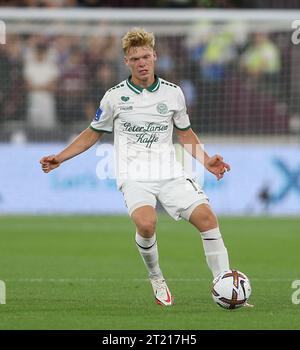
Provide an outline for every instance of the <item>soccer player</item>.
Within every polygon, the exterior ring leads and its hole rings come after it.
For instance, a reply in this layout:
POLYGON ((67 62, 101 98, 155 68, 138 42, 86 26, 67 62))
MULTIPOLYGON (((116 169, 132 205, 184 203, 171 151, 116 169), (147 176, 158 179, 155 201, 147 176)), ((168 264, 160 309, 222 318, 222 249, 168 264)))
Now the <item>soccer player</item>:
POLYGON ((228 254, 221 235, 217 219, 209 204, 208 198, 196 182, 186 176, 182 166, 176 159, 174 146, 172 140, 173 131, 175 129, 179 142, 219 180, 230 167, 220 155, 209 156, 201 146, 199 139, 192 130, 186 108, 184 95, 180 87, 155 75, 154 71, 157 55, 154 47, 155 41, 154 34, 135 27, 121 39, 125 57, 124 61, 131 74, 128 78, 106 92, 101 101, 95 117, 88 128, 81 133, 73 142, 58 154, 43 157, 40 161, 43 171, 47 173, 61 165, 65 161, 87 150, 99 140, 104 133, 114 133, 117 186, 122 191, 129 214, 136 227, 135 242, 147 269, 157 303, 166 306, 172 305, 174 301, 160 268, 156 232, 157 215, 155 209, 157 199, 174 220, 184 219, 196 227, 201 235, 207 263, 214 277, 229 268, 228 254))

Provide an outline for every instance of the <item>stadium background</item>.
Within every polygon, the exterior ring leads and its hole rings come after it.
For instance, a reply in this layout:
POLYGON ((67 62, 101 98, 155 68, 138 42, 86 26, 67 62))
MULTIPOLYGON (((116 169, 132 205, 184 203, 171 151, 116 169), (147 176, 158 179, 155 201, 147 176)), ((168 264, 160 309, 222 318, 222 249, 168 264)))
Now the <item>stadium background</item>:
MULTIPOLYGON (((45 213, 62 212, 125 213, 125 206, 111 179, 98 179, 95 170, 100 163, 107 164, 111 157, 100 148, 96 157, 95 147, 85 155, 47 176, 40 172, 38 161, 42 155, 52 153, 64 146, 90 122, 105 91, 128 76, 123 63, 119 38, 132 26, 143 26, 156 33, 158 57, 157 72, 161 77, 179 84, 184 90, 192 125, 209 152, 223 153, 228 162, 232 164, 232 173, 219 183, 205 173, 205 187, 218 214, 300 214, 299 167, 300 106, 299 99, 299 46, 291 42, 293 32, 292 23, 299 16, 296 10, 266 10, 209 9, 142 8, 146 2, 137 2, 141 7, 133 11, 120 8, 106 8, 70 7, 75 1, 25 1, 26 7, 1 7, 1 17, 6 26, 6 44, 0 47, 1 76, 0 97, 1 182, 0 193, 0 210, 4 213, 45 213), (45 7, 32 9, 31 4, 45 7), (65 2, 69 7, 63 9, 65 2)), ((197 2, 209 6, 232 6, 234 2, 218 1, 197 2)), ((173 1, 160 4, 188 6, 189 1, 173 1)), ((102 3, 95 1, 78 1, 79 6, 102 3)), ((106 136, 102 141, 109 144, 112 140, 106 136)), ((123 3, 111 1, 110 5, 118 6, 123 3)))
POLYGON ((3 244, 0 279, 7 282, 7 317, 0 322, 0 328, 146 328, 150 325, 140 316, 151 309, 139 299, 133 307, 130 294, 124 292, 121 305, 117 291, 120 285, 125 290, 130 290, 133 283, 151 297, 148 285, 138 283, 146 276, 143 266, 136 263, 138 258, 132 239, 133 226, 129 222, 122 196, 116 189, 112 173, 112 138, 105 135, 100 144, 48 174, 41 173, 39 160, 42 156, 58 152, 92 121, 102 95, 109 88, 128 76, 123 64, 120 39, 126 30, 134 26, 141 26, 156 33, 158 58, 157 73, 163 78, 179 84, 184 91, 193 128, 199 135, 209 153, 220 153, 232 167, 231 172, 218 182, 198 165, 194 174, 204 187, 218 216, 234 263, 251 277, 260 309, 258 317, 242 312, 238 318, 218 313, 209 302, 207 293, 210 277, 203 265, 200 274, 191 253, 200 254, 199 243, 192 229, 161 215, 159 225, 162 262, 171 277, 170 282, 184 302, 181 310, 179 301, 176 315, 170 313, 158 321, 154 312, 150 328, 299 328, 299 315, 290 300, 292 280, 299 278, 297 252, 300 206, 300 98, 300 45, 293 21, 300 19, 300 1, 218 1, 158 0, 150 3, 146 1, 48 0, 0 1, 0 27, 5 36, 0 36, 0 232, 3 244), (266 296, 266 290, 273 290, 273 302, 281 306, 279 318, 275 307, 266 296), (201 302, 191 299, 197 285, 201 302), (202 315, 207 311, 213 316, 210 320, 202 315), (170 243, 170 233, 178 241, 170 243), (100 179, 99 174, 109 175, 107 179, 100 179), (189 283, 181 284, 183 275, 189 283))

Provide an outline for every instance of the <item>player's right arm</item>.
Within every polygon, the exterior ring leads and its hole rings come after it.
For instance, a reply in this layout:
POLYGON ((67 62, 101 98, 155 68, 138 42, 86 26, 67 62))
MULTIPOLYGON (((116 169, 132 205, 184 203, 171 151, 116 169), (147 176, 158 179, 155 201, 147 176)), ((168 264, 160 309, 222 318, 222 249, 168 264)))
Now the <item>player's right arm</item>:
POLYGON ((111 96, 110 91, 107 91, 100 102, 99 108, 97 109, 95 117, 88 128, 83 131, 73 142, 57 155, 51 155, 43 157, 40 161, 42 166, 42 170, 47 173, 56 168, 60 166, 61 163, 82 153, 87 150, 97 142, 101 137, 105 133, 111 133, 113 130, 113 124, 114 110, 113 105, 111 102, 112 97, 111 96))
POLYGON ((45 156, 41 158, 40 163, 42 166, 42 170, 47 173, 56 168, 60 166, 60 164, 67 160, 72 158, 86 151, 98 141, 103 134, 103 132, 99 132, 95 131, 89 127, 83 131, 76 139, 63 150, 59 153, 57 155, 53 155, 45 156))

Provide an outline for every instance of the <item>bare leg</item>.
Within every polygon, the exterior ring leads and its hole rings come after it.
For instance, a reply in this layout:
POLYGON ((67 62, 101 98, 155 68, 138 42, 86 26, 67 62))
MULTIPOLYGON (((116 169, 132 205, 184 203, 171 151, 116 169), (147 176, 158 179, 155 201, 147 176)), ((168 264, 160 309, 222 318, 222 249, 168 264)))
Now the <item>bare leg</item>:
POLYGON ((149 278, 158 277, 163 277, 159 265, 159 260, 157 244, 156 236, 155 232, 156 228, 157 216, 155 209, 151 206, 147 205, 138 208, 133 211, 131 217, 134 222, 136 226, 136 234, 135 238, 137 247, 141 255, 149 274, 149 278))

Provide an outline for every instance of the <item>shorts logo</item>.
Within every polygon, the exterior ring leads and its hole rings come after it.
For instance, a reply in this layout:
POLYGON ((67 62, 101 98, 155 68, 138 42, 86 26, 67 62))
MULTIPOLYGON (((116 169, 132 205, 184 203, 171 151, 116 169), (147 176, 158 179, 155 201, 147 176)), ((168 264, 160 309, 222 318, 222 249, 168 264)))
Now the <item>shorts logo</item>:
POLYGON ((127 102, 129 99, 129 97, 127 96, 122 96, 121 99, 122 101, 127 102))
POLYGON ((166 114, 168 112, 168 108, 166 104, 164 103, 160 103, 156 106, 158 107, 156 108, 158 113, 162 114, 166 114))
POLYGON ((98 108, 95 115, 94 120, 95 121, 99 121, 102 113, 103 112, 101 108, 98 108))

